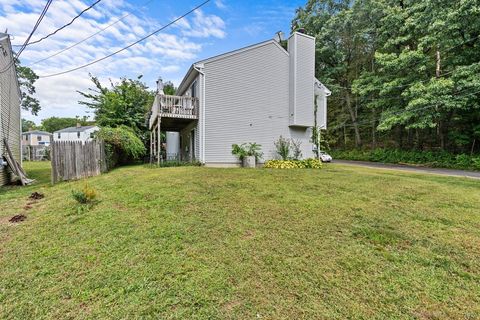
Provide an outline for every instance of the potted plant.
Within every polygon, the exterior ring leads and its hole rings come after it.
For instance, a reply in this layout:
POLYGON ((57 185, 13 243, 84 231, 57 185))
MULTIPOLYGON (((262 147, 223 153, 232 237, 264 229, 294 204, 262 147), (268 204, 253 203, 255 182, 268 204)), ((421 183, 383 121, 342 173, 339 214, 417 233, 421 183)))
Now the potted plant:
POLYGON ((242 162, 242 166, 248 168, 255 168, 257 160, 262 157, 261 145, 254 143, 244 143, 240 145, 236 144, 232 144, 232 154, 238 157, 242 162))

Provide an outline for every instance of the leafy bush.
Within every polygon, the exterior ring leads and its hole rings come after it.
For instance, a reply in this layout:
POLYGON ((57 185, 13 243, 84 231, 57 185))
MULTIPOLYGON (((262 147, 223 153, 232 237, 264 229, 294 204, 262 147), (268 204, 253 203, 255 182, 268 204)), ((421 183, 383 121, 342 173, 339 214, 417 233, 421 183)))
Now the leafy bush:
POLYGON ((309 159, 301 160, 269 160, 265 162, 264 166, 265 168, 286 169, 293 169, 297 168, 301 169, 306 168, 317 169, 321 169, 322 167, 322 163, 319 159, 307 158, 309 159))
POLYGON ((358 150, 330 151, 333 158, 349 160, 368 161, 388 163, 415 164, 431 167, 435 167, 459 169, 467 169, 480 170, 480 157, 463 154, 456 155, 445 151, 408 151, 396 149, 377 149, 373 150, 358 150))
POLYGON ((246 157, 249 156, 254 156, 257 160, 263 156, 263 154, 261 151, 261 145, 260 145, 256 143, 244 143, 240 145, 236 144, 232 144, 232 154, 236 156, 241 160, 246 157))
POLYGON ((291 145, 292 149, 293 157, 294 160, 298 160, 302 158, 301 146, 301 142, 302 141, 298 140, 291 139, 291 145))
POLYGON ((278 140, 274 142, 275 147, 276 149, 276 153, 280 156, 282 160, 297 160, 301 159, 302 155, 301 148, 301 141, 299 140, 289 139, 283 138, 281 135, 278 140), (290 155, 293 154, 292 156, 290 155))
POLYGON ((93 203, 96 198, 97 195, 95 190, 96 189, 90 188, 86 182, 82 190, 72 190, 72 197, 80 204, 89 204, 93 203))
POLYGON ((290 157, 290 152, 291 144, 289 139, 283 138, 281 135, 278 140, 274 142, 274 146, 275 144, 277 154, 283 159, 281 160, 288 160, 290 157))
POLYGON ((115 128, 107 127, 101 128, 96 134, 97 137, 106 142, 107 164, 109 168, 115 167, 115 166, 139 160, 146 154, 146 149, 140 138, 135 134, 133 130, 125 126, 120 126, 115 128))

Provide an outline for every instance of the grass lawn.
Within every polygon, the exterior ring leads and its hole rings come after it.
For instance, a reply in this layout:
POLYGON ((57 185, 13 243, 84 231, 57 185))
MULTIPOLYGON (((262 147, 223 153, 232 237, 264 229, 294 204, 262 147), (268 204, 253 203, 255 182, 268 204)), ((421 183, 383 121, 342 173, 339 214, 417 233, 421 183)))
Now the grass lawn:
POLYGON ((141 166, 124 167, 87 181, 98 191, 99 203, 87 212, 77 213, 70 191, 82 187, 82 181, 49 185, 49 163, 25 163, 26 170, 39 181, 33 186, 0 189, 0 319, 109 318, 216 319, 331 319, 480 319, 480 180, 444 177, 329 164, 324 170, 219 169, 194 167, 152 169, 141 166), (26 208, 28 195, 34 191, 44 192, 45 198, 26 208), (12 225, 7 219, 18 213, 27 214, 27 220, 12 225))

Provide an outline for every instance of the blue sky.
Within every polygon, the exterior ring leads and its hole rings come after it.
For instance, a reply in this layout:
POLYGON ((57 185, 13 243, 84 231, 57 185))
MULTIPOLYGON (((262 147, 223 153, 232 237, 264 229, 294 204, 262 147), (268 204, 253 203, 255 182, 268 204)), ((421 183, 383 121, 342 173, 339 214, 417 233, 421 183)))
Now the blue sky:
MULTIPOLYGON (((57 77, 42 78, 37 81, 37 94, 42 106, 42 110, 37 118, 26 112, 22 113, 24 117, 39 123, 42 118, 53 116, 76 116, 91 115, 85 107, 78 104, 80 97, 76 90, 86 91, 91 85, 88 74, 93 73, 105 84, 118 81, 121 76, 132 77, 142 74, 147 85, 154 88, 156 79, 160 76, 178 85, 192 62, 272 38, 276 32, 282 30, 287 36, 296 8, 303 6, 306 0, 279 1, 275 0, 262 1, 212 0, 208 4, 179 22, 127 51, 87 68, 57 77)), ((41 42, 27 47, 21 57, 22 64, 29 66, 39 75, 46 75, 72 68, 102 57, 127 45, 190 10, 203 1, 163 0, 103 0, 68 28, 41 42), (105 27, 128 13, 126 18, 96 36, 65 52, 38 63, 33 62, 48 57, 105 27)), ((14 44, 22 43, 32 28, 46 1, 36 0, 0 0, 0 30, 8 29, 14 44)), ((54 0, 46 16, 32 40, 49 33, 69 21, 79 12, 91 4, 94 0, 54 0)))

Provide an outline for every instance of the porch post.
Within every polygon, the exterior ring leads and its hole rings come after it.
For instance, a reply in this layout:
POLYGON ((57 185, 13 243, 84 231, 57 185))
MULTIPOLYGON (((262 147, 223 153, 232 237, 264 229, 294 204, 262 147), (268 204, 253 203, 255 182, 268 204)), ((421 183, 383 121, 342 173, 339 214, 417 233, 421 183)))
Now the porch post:
POLYGON ((151 165, 153 161, 153 135, 151 130, 150 132, 150 138, 149 142, 150 146, 149 150, 150 154, 150 159, 149 161, 151 165))
POLYGON ((160 114, 157 118, 157 130, 158 128, 157 135, 157 140, 158 138, 157 145, 157 165, 160 165, 161 149, 161 127, 160 129, 161 122, 160 124, 161 120, 160 114))

